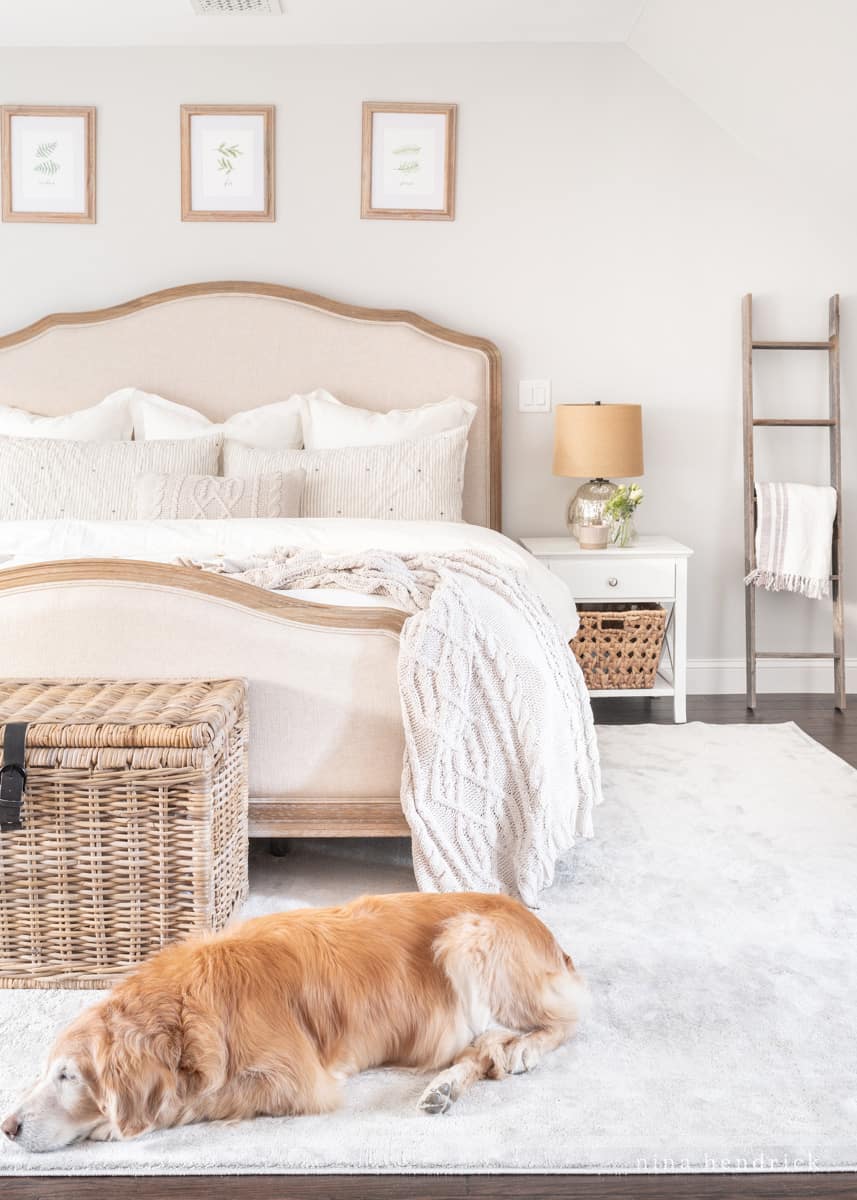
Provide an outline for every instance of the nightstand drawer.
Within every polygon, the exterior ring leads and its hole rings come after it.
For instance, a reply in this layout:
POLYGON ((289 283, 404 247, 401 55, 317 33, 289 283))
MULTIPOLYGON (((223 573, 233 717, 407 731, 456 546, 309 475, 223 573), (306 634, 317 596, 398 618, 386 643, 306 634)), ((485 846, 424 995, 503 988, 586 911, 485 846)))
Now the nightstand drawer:
POLYGON ((595 599, 603 600, 631 598, 672 598, 675 594, 675 562, 670 560, 620 560, 606 554, 604 560, 586 559, 567 560, 555 559, 549 561, 550 569, 566 582, 576 600, 595 599))

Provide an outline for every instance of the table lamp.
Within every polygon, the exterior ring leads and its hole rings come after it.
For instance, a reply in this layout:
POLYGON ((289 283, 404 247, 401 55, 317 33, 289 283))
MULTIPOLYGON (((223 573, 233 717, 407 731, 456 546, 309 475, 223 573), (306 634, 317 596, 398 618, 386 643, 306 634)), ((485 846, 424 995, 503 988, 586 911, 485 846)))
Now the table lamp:
POLYGON ((554 475, 589 479, 578 490, 569 504, 567 522, 572 536, 579 537, 580 525, 601 524, 604 519, 604 506, 618 487, 608 477, 628 478, 643 475, 643 459, 641 406, 636 404, 595 404, 565 404, 556 406, 553 470, 554 475))

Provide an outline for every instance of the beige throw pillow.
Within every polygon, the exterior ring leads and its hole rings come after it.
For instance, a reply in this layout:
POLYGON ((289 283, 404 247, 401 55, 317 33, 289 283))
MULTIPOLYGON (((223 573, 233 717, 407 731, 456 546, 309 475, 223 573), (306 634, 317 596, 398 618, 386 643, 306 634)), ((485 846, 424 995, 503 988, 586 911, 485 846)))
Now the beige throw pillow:
POLYGON ((307 473, 302 506, 303 517, 459 521, 462 517, 462 495, 468 431, 464 427, 414 442, 401 442, 388 445, 307 451, 303 450, 259 451, 228 440, 224 448, 225 474, 249 477, 273 471, 289 471, 301 468, 307 473))
POLYGON ((137 503, 137 517, 142 520, 179 519, 211 520, 237 518, 266 518, 299 517, 305 474, 303 470, 262 474, 247 478, 191 475, 187 476, 149 473, 139 476, 136 481, 137 503))

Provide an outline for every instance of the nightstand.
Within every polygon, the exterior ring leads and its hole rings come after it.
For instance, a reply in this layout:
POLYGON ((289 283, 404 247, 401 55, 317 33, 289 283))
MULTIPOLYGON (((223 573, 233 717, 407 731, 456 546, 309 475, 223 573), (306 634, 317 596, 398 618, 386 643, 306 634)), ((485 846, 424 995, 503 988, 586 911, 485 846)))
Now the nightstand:
POLYGON ((528 537, 520 539, 523 546, 569 586, 576 602, 658 602, 668 607, 669 614, 663 652, 655 684, 653 688, 592 690, 592 697, 651 696, 673 696, 674 722, 686 722, 687 665, 687 564, 693 550, 670 538, 656 535, 639 535, 625 548, 610 547, 605 550, 582 550, 573 537, 528 537))

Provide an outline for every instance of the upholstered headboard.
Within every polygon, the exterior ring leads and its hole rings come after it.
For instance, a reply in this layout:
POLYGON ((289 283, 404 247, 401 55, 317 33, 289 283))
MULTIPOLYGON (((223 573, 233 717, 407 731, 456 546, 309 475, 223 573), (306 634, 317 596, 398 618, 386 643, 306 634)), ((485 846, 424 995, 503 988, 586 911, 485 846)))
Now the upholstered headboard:
POLYGON ((0 339, 0 402, 50 416, 88 407, 119 387, 135 386, 196 407, 212 420, 322 386, 346 402, 376 410, 414 407, 455 393, 479 406, 471 431, 465 477, 464 516, 469 522, 500 528, 500 358, 492 342, 441 327, 410 312, 363 308, 340 303, 300 290, 260 283, 221 282, 174 287, 107 309, 50 316, 0 339))

